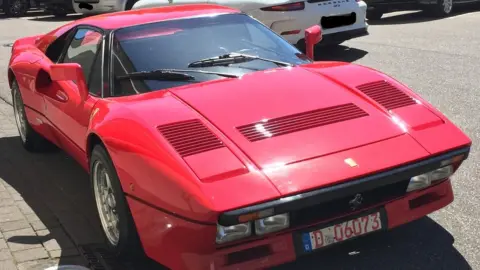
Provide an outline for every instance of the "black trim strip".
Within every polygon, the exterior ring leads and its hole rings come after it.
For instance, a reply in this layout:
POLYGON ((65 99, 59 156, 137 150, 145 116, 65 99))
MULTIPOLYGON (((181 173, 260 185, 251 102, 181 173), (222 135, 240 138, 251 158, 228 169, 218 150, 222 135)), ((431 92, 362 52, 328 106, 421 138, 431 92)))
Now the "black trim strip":
POLYGON ((432 170, 440 166, 441 161, 461 154, 465 154, 465 160, 470 152, 470 145, 438 156, 421 161, 418 161, 405 166, 399 167, 357 179, 353 179, 344 183, 282 198, 271 201, 226 212, 220 215, 218 223, 223 226, 231 226, 239 223, 238 219, 240 216, 268 209, 274 209, 272 215, 295 211, 304 208, 333 200, 353 194, 363 192, 381 186, 395 183, 432 170))
POLYGON ((213 223, 207 222, 191 219, 187 217, 182 216, 169 211, 154 205, 142 199, 128 193, 124 193, 125 195, 126 196, 141 203, 164 213, 183 220, 193 223, 204 225, 213 226, 211 225, 216 226, 216 223, 213 223))

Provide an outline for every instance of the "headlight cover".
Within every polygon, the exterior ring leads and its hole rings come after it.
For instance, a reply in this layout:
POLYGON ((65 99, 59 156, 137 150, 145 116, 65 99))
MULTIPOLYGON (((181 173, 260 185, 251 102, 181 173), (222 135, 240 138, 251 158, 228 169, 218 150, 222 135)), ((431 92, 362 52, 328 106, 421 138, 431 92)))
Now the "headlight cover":
POLYGON ((251 230, 251 222, 246 222, 248 223, 243 223, 231 226, 222 226, 217 224, 217 228, 216 241, 217 244, 221 244, 232 241, 244 238, 250 236, 252 231, 251 230))
POLYGON ((411 178, 409 184, 407 188, 407 192, 409 192, 425 188, 429 186, 433 183, 439 180, 441 180, 450 177, 453 173, 453 168, 452 164, 447 166, 443 167, 424 174, 419 175, 411 178))
POLYGON ((290 224, 289 219, 289 215, 290 214, 286 213, 260 219, 255 221, 255 234, 258 235, 262 235, 282 230, 289 227, 290 224))

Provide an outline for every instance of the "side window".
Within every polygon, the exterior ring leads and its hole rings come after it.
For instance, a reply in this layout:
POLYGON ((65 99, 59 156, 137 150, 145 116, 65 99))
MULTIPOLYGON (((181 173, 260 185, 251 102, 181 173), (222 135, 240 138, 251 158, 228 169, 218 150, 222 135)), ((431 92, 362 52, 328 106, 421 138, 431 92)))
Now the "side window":
MULTIPOLYGON (((89 29, 78 29, 73 38, 65 54, 62 63, 78 63, 82 68, 87 84, 90 80, 92 70, 96 70, 94 72, 98 73, 101 69, 93 69, 93 65, 97 56, 97 52, 101 52, 102 34, 93 30, 89 29)), ((92 87, 96 89, 88 89, 93 93, 97 93, 99 89, 96 87, 92 87)), ((96 74, 95 78, 97 76, 101 77, 101 74, 96 74)), ((102 61, 97 61, 100 66, 102 61)), ((101 79, 96 79, 99 81, 101 79)))
POLYGON ((269 38, 268 35, 265 35, 265 30, 263 29, 259 29, 259 27, 264 27, 256 24, 248 23, 246 27, 247 27, 249 33, 251 38, 251 42, 256 45, 258 45, 268 49, 275 50, 278 46, 274 41, 274 39, 269 38))
POLYGON ((68 38, 71 31, 68 31, 59 37, 49 45, 45 52, 45 54, 53 63, 57 63, 63 51, 67 44, 68 38))
POLYGON ((88 82, 88 86, 89 92, 94 94, 98 96, 101 96, 103 85, 102 79, 103 59, 103 49, 101 45, 100 47, 94 61, 92 69, 90 74, 90 78, 88 82))

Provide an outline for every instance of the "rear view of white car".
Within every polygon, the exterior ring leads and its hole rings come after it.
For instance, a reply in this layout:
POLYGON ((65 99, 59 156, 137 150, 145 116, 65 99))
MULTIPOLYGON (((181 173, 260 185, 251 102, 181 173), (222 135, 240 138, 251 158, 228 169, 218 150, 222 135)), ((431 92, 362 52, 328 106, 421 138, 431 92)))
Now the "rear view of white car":
POLYGON ((322 45, 339 44, 347 40, 358 37, 368 35, 368 25, 365 18, 367 6, 365 2, 360 0, 310 0, 306 1, 290 0, 139 0, 133 5, 133 9, 157 7, 171 5, 194 4, 205 3, 222 5, 238 9, 258 20, 279 34, 292 44, 303 47, 304 43, 304 30, 310 26, 316 24, 321 25, 323 36, 322 45))

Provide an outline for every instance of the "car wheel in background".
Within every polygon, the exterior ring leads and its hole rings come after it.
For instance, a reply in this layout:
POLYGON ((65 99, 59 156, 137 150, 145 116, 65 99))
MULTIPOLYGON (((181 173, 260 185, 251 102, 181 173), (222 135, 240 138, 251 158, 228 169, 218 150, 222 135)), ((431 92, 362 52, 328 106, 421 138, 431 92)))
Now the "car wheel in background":
POLYGON ((427 5, 429 6, 425 7, 425 11, 430 15, 437 17, 446 17, 452 14, 453 6, 453 0, 437 0, 437 4, 431 5, 427 5))
POLYGON ((117 174, 112 161, 107 151, 101 144, 97 144, 93 150, 90 159, 90 176, 93 194, 96 204, 99 218, 106 244, 110 252, 120 258, 135 258, 143 252, 132 216, 126 200, 117 174))
POLYGON ((382 17, 384 13, 383 11, 375 9, 371 9, 373 10, 367 10, 366 14, 366 18, 369 20, 380 20, 382 17))
POLYGON ((125 10, 131 10, 136 1, 134 0, 128 0, 125 7, 125 10))
POLYGON ((66 17, 68 14, 68 12, 66 8, 63 7, 59 7, 57 8, 53 10, 52 9, 52 14, 56 17, 66 17))
POLYGON ((21 94, 16 81, 12 81, 12 97, 14 113, 14 116, 20 137, 23 146, 27 151, 32 152, 42 152, 57 149, 54 145, 42 136, 35 131, 30 125, 26 117, 25 108, 21 94))
POLYGON ((30 8, 30 5, 28 0, 4 0, 3 5, 3 10, 8 17, 20 17, 25 15, 30 8))

